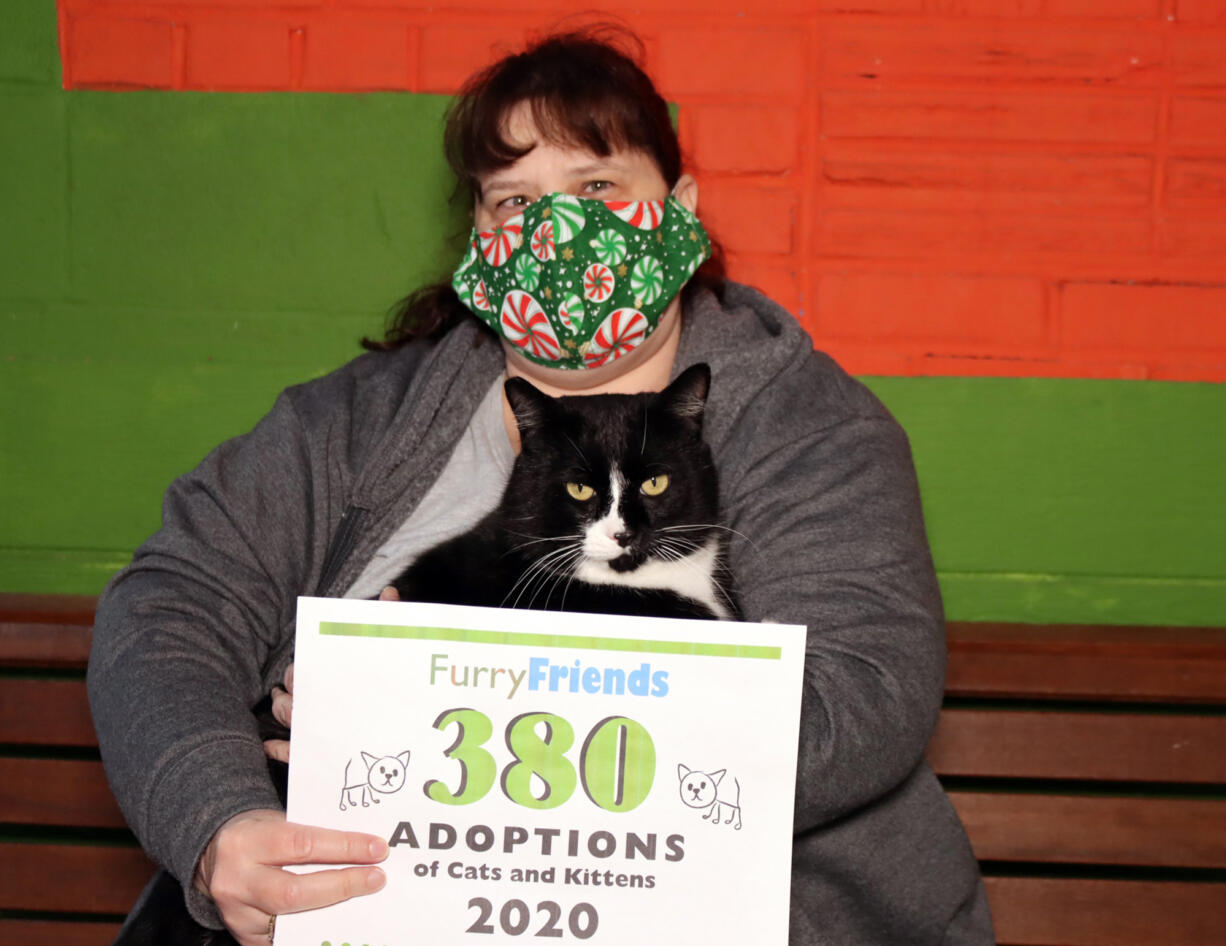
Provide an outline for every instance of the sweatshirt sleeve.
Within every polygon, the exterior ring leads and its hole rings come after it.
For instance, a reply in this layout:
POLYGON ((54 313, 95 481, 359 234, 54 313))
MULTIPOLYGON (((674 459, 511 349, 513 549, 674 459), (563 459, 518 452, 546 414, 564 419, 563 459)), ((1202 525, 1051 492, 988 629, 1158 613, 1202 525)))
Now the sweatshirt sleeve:
POLYGON ((250 433, 220 445, 196 469, 171 484, 164 501, 162 527, 135 553, 132 563, 114 577, 99 601, 88 673, 89 698, 104 764, 114 794, 131 827, 149 854, 184 884, 193 916, 210 927, 222 926, 214 906, 191 887, 193 871, 206 843, 225 820, 246 809, 282 807, 270 780, 252 708, 269 689, 276 657, 284 659, 291 642, 296 600, 309 573, 312 480, 308 444, 288 396, 283 393, 270 413, 250 433))
POLYGON ((807 625, 794 830, 799 833, 837 819, 885 794, 904 780, 920 761, 936 721, 943 692, 945 654, 943 612, 924 529, 916 480, 906 435, 870 393, 843 376, 853 400, 828 411, 779 379, 751 405, 738 426, 755 434, 738 438, 734 481, 724 484, 729 524, 741 534, 732 544, 732 569, 747 619, 807 625))

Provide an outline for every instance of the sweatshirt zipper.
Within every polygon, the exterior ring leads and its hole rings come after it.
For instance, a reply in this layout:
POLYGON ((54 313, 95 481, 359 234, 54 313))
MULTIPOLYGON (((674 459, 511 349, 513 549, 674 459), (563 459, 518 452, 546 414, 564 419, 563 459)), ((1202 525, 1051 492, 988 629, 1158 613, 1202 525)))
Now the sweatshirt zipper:
POLYGON ((315 591, 315 596, 325 596, 328 589, 335 580, 354 547, 367 514, 370 510, 350 504, 342 515, 338 528, 329 545, 325 557, 321 576, 315 591))

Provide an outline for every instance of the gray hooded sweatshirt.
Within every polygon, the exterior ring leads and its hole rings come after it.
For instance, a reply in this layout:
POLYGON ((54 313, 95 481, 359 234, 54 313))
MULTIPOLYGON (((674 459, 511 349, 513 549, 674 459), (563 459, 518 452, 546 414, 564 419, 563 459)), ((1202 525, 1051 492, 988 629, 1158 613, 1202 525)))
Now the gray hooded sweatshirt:
MULTIPOLYGON (((723 301, 701 290, 688 301, 674 373, 701 361, 714 375, 703 427, 718 466, 724 520, 734 529, 729 558, 746 619, 808 626, 795 806, 790 943, 846 946, 993 943, 985 892, 967 838, 950 803, 922 756, 941 704, 945 655, 942 608, 924 529, 908 442, 902 430, 872 393, 823 356, 790 314, 755 291, 729 283, 723 301)), ((223 821, 246 809, 279 807, 250 708, 279 682, 292 658, 296 599, 301 594, 341 595, 434 482, 485 392, 504 368, 501 348, 471 319, 440 340, 362 356, 324 378, 286 390, 252 431, 219 446, 165 494, 162 526, 110 583, 99 602, 88 680, 100 748, 114 794, 145 849, 184 884, 190 910, 205 925, 221 927, 216 908, 190 886, 194 868, 206 844, 223 821)))

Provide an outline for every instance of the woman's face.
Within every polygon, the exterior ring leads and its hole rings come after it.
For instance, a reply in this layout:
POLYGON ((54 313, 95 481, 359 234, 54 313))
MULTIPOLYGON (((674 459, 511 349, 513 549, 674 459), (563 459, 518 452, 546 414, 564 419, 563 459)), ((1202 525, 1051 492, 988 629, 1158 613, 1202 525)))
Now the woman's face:
POLYGON ((524 208, 546 194, 557 193, 602 200, 664 200, 671 190, 654 159, 645 152, 634 150, 616 151, 607 156, 599 156, 581 147, 559 145, 540 139, 527 104, 520 104, 509 114, 505 136, 517 147, 536 146, 510 166, 490 172, 479 179, 481 192, 474 200, 474 222, 478 230, 488 230, 495 224, 522 212, 524 208))
MULTIPOLYGON (((564 146, 541 140, 527 104, 520 104, 509 115, 505 137, 517 147, 535 146, 512 165, 483 175, 478 182, 482 191, 474 199, 474 224, 479 231, 487 231, 500 222, 522 212, 530 204, 551 192, 601 200, 660 201, 669 196, 670 188, 655 160, 646 152, 624 149, 603 157, 580 147, 564 146)), ((508 376, 525 376, 550 394, 661 390, 667 384, 680 326, 680 295, 669 303, 656 328, 639 347, 617 360, 579 371, 545 367, 527 359, 504 338, 508 376)), ((671 191, 690 212, 696 212, 698 187, 693 177, 684 173, 671 191)), ((503 405, 513 444, 518 440, 509 406, 503 405)))

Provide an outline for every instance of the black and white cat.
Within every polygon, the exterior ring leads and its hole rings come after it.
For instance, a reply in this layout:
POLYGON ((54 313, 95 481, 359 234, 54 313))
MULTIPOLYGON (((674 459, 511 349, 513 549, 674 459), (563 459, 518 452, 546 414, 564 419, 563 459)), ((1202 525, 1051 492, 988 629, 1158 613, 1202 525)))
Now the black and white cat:
POLYGON ((504 386, 523 442, 500 505, 471 530, 426 552, 393 582, 401 600, 621 614, 730 619, 738 616, 725 561, 724 529, 719 525, 717 473, 702 434, 703 413, 710 382, 710 369, 704 363, 687 369, 662 392, 631 395, 614 394, 550 398, 521 377, 509 379, 504 386))

